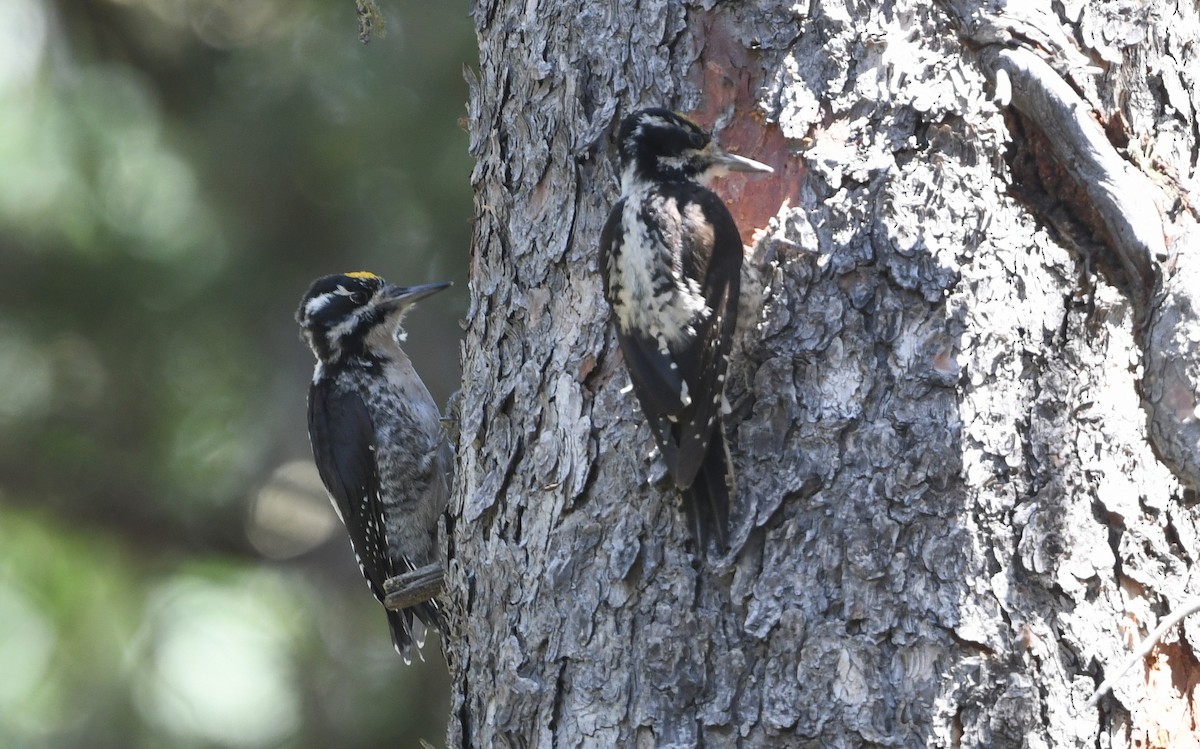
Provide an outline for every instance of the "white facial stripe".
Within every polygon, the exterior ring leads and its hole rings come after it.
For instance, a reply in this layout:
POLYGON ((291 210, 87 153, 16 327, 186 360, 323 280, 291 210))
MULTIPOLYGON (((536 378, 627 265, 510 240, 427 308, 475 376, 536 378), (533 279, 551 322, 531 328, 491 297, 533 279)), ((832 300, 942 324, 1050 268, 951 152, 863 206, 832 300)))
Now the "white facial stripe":
POLYGON ((333 299, 333 294, 325 293, 308 301, 305 305, 305 316, 310 318, 317 314, 322 309, 330 303, 333 299))
POLYGON ((328 292, 322 294, 309 300, 304 307, 304 313, 306 317, 312 318, 336 299, 340 297, 350 297, 356 292, 340 285, 335 290, 328 292))
POLYGON ((359 324, 363 310, 360 308, 353 313, 336 326, 330 329, 327 338, 332 341, 339 341, 345 336, 349 335, 359 324))

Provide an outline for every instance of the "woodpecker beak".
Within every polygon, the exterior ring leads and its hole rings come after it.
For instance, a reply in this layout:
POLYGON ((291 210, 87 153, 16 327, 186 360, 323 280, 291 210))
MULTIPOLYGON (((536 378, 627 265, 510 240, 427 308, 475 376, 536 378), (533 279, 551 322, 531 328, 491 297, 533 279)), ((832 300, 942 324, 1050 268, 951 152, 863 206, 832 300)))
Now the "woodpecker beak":
POLYGON ((389 284, 382 289, 382 295, 379 301, 379 306, 388 309, 398 309, 409 306, 419 300, 432 295, 452 285, 451 282, 442 282, 408 287, 402 287, 389 284))
POLYGON ((765 173, 773 173, 773 168, 763 163, 717 149, 713 155, 713 163, 715 168, 732 172, 765 173))

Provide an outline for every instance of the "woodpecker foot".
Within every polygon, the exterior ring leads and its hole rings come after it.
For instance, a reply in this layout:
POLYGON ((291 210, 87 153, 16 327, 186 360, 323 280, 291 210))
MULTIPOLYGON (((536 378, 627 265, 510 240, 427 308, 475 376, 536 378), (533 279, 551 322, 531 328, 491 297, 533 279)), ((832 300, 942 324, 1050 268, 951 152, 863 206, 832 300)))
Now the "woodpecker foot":
POLYGON ((385 598, 384 605, 389 610, 402 610, 432 599, 441 592, 444 582, 444 574, 442 566, 438 563, 433 563, 406 573, 389 578, 384 581, 385 598))

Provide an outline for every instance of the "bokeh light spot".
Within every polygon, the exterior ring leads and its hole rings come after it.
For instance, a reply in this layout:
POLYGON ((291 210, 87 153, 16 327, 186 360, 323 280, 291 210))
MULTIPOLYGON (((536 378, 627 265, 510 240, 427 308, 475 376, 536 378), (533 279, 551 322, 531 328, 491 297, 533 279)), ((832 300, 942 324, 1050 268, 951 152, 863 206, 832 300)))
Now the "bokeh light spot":
POLYGON ((52 371, 51 363, 41 350, 17 328, 0 323, 0 381, 5 385, 0 390, 0 423, 28 418, 38 415, 48 408, 53 394, 52 371))
POLYGON ((247 527, 248 537, 257 550, 271 559, 285 559, 297 556, 311 550, 328 539, 338 523, 312 461, 292 461, 279 466, 253 500, 247 527))
POLYGON ((53 627, 21 593, 0 582, 0 675, 0 714, 13 716, 19 714, 22 701, 41 683, 45 675, 54 641, 53 627))
POLYGON ((153 606, 157 622, 152 674, 144 686, 141 703, 146 718, 179 735, 197 737, 226 746, 252 749, 275 744, 295 731, 300 721, 299 699, 288 671, 288 634, 279 609, 270 605, 273 597, 252 574, 223 585, 193 578, 182 578, 166 585, 153 606))
POLYGON ((47 21, 45 8, 36 0, 0 0, 0 91, 12 89, 27 83, 33 78, 40 66, 46 43, 47 21))

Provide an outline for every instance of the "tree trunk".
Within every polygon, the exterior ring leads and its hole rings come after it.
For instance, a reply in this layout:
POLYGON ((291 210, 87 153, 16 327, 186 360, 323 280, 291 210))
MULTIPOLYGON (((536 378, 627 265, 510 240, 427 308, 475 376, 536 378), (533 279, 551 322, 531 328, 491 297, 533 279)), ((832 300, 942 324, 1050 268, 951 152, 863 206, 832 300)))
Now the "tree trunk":
POLYGON ((1195 595, 1197 430, 1194 217, 1185 189, 1196 177, 1200 21, 1194 3, 1035 2, 993 17, 969 2, 589 2, 553 5, 494 1, 475 4, 481 63, 469 106, 476 206, 456 492, 449 532, 450 661, 454 687, 450 747, 957 747, 1194 746, 1197 622, 1188 620, 1093 708, 1087 698, 1157 620, 1195 595), (599 231, 618 190, 613 132, 624 113, 655 104, 692 112, 729 149, 776 166, 774 177, 718 183, 748 242, 740 331, 728 384, 728 435, 738 476, 730 557, 697 561, 615 343, 596 265, 599 231))

